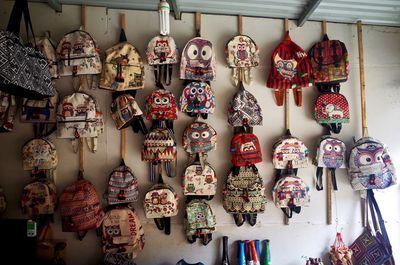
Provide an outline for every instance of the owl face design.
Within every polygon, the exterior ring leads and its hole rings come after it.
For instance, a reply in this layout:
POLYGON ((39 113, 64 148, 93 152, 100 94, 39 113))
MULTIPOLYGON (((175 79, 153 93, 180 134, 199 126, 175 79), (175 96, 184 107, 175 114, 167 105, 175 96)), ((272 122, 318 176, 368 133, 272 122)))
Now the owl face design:
POLYGON ((156 41, 154 49, 154 54, 159 58, 161 62, 165 61, 167 57, 171 52, 170 46, 169 45, 168 40, 162 39, 156 41))
POLYGON ((192 40, 187 44, 187 48, 185 49, 185 53, 184 55, 187 60, 188 66, 192 67, 193 68, 206 68, 210 67, 213 55, 212 45, 210 41, 196 38, 192 40))
POLYGON ((355 157, 355 161, 354 162, 357 167, 362 168, 372 167, 378 165, 382 168, 385 166, 383 154, 384 153, 384 149, 375 145, 369 145, 365 148, 357 148, 357 153, 355 157))
POLYGON ((205 152, 207 152, 213 149, 215 145, 213 142, 215 135, 215 131, 208 124, 204 123, 200 123, 196 122, 196 123, 192 124, 188 132, 187 131, 187 136, 189 141, 189 145, 191 150, 196 153, 205 152))
POLYGON ((248 59, 248 53, 246 43, 242 42, 237 44, 237 49, 236 56, 239 60, 243 61, 247 59, 248 59))
POLYGON ((195 214, 195 219, 197 223, 202 223, 206 221, 206 217, 204 213, 200 212, 199 212, 195 214))
POLYGON ((291 80, 297 73, 297 61, 293 59, 289 60, 283 60, 278 54, 275 55, 274 60, 275 66, 278 72, 286 79, 287 79, 291 80))
POLYGON ((158 90, 151 95, 150 104, 150 112, 159 113, 167 113, 173 111, 175 111, 175 99, 174 99, 172 94, 168 91, 166 91, 158 90))
POLYGON ((323 152, 322 159, 326 167, 331 168, 339 168, 344 163, 345 149, 343 143, 340 141, 332 139, 327 139, 323 145, 322 148, 323 152))
POLYGON ((201 83, 192 83, 192 84, 184 89, 184 97, 186 100, 186 107, 187 111, 193 112, 194 111, 201 111, 205 109, 209 109, 212 107, 213 103, 212 96, 210 93, 210 88, 206 87, 208 86, 201 83))
POLYGON ((112 226, 107 226, 105 227, 106 235, 106 239, 111 245, 113 242, 113 238, 122 236, 121 235, 121 230, 119 225, 110 225, 112 226))

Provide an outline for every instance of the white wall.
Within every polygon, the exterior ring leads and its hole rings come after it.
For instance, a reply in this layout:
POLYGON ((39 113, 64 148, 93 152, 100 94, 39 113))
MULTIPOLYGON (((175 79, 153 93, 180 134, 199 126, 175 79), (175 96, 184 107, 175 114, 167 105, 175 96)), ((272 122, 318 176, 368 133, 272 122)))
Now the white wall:
MULTIPOLYGON (((182 223, 184 209, 179 177, 165 180, 177 189, 182 202, 179 215, 172 219, 172 235, 166 236, 157 229, 152 220, 146 220, 140 202, 136 204, 145 229, 146 247, 137 259, 137 264, 175 264, 181 257, 190 262, 201 261, 207 264, 219 264, 222 235, 229 235, 231 244, 231 262, 236 263, 236 245, 232 245, 236 239, 271 239, 273 265, 303 265, 302 256, 325 256, 334 238, 336 229, 343 230, 345 243, 351 242, 362 232, 359 194, 351 189, 344 171, 340 170, 337 175, 339 188, 333 210, 334 218, 338 218, 338 226, 326 224, 326 193, 312 189, 312 204, 291 220, 289 226, 284 226, 282 212, 273 205, 270 192, 265 213, 259 216, 257 224, 253 227, 246 224, 239 228, 235 226, 232 217, 224 212, 221 201, 222 183, 230 166, 229 146, 232 130, 226 122, 228 102, 236 90, 230 81, 230 70, 226 66, 224 55, 225 43, 237 33, 237 17, 228 16, 202 15, 202 35, 214 43, 217 56, 217 80, 211 84, 216 94, 217 109, 208 121, 218 132, 218 150, 210 153, 209 160, 216 170, 219 178, 218 188, 219 192, 211 202, 218 224, 213 241, 205 247, 198 243, 191 245, 185 241, 182 223)), ((400 28, 364 26, 364 43, 368 122, 370 134, 388 144, 397 167, 400 171, 400 142, 397 136, 400 129, 400 28)), ((269 192, 273 183, 273 168, 270 160, 272 143, 284 132, 284 109, 276 106, 270 89, 264 87, 269 70, 270 54, 282 38, 283 20, 244 17, 244 33, 252 37, 260 48, 261 64, 254 72, 255 79, 253 85, 247 88, 259 99, 264 115, 264 125, 254 129, 261 141, 264 161, 258 166, 269 192)), ((148 41, 158 33, 158 12, 108 10, 108 17, 105 8, 89 7, 87 11, 88 24, 87 29, 97 41, 102 51, 118 42, 119 12, 125 12, 127 19, 127 37, 143 55, 148 41)), ((0 183, 4 188, 9 201, 9 207, 6 217, 21 217, 19 198, 22 188, 29 180, 29 173, 22 170, 20 149, 25 142, 33 136, 31 125, 15 123, 15 132, 0 135, 1 146, 0 153, 0 183)), ((97 154, 85 153, 85 176, 96 185, 100 193, 104 192, 110 171, 119 164, 119 154, 120 138, 108 111, 111 98, 109 91, 88 91, 97 98, 106 118, 106 131, 101 137, 97 154)), ((350 78, 342 87, 342 93, 349 99, 351 110, 351 123, 344 125, 340 138, 350 145, 353 136, 360 137, 361 129, 357 39, 356 25, 327 23, 329 36, 344 41, 350 53, 350 78)), ((80 26, 80 7, 64 5, 62 14, 57 14, 44 4, 30 4, 33 22, 37 35, 48 29, 57 42, 63 34, 80 26)), ((304 107, 294 107, 292 95, 291 117, 292 133, 304 140, 313 154, 322 129, 312 118, 313 102, 317 94, 315 87, 304 90, 304 107)), ((56 214, 55 237, 67 239, 68 243, 68 265, 98 264, 101 258, 100 241, 92 231, 81 243, 73 234, 61 232, 59 216, 56 214)), ((399 185, 377 194, 387 224, 396 259, 400 263, 400 204, 399 185)), ((72 152, 70 142, 66 140, 55 140, 60 161, 57 171, 57 184, 59 192, 76 179, 78 167, 78 156, 72 152)), ((127 132, 127 164, 132 167, 140 182, 141 200, 150 185, 146 163, 140 161, 140 150, 144 136, 127 132)), ((320 37, 321 23, 309 22, 299 29, 291 20, 290 25, 292 39, 307 51, 320 37)), ((183 14, 181 21, 171 20, 171 33, 180 49, 195 35, 193 14, 183 14)), ((138 102, 143 108, 145 98, 154 88, 153 74, 150 67, 146 65, 146 88, 138 93, 138 102)), ((5 28, 13 2, 0 1, 0 28, 5 28)), ((179 118, 176 122, 176 137, 180 140, 184 128, 192 119, 179 112, 179 118)), ((314 183, 315 166, 299 170, 299 175, 312 187, 314 183)), ((64 78, 56 82, 62 96, 72 92, 71 79, 64 78)), ((169 87, 178 98, 183 87, 177 75, 178 69, 174 69, 173 84, 169 87)), ((180 173, 187 160, 187 156, 179 144, 178 160, 180 173)))

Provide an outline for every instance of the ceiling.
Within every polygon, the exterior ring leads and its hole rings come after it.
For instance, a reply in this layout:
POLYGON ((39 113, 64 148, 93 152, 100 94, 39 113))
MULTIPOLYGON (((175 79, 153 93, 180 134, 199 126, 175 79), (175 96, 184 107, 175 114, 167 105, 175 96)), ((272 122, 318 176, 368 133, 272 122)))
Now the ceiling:
MULTIPOLYGON (((300 26, 307 20, 319 21, 326 20, 329 22, 354 23, 358 20, 362 20, 363 24, 394 26, 400 27, 400 0, 169 0, 172 7, 175 7, 175 17, 179 18, 181 12, 199 12, 211 14, 241 15, 259 17, 297 19, 300 26)), ((158 6, 159 0, 29 0, 39 2, 47 2, 54 8, 60 10, 62 4, 84 4, 94 6, 100 6, 118 9, 149 10, 157 10, 158 6)))

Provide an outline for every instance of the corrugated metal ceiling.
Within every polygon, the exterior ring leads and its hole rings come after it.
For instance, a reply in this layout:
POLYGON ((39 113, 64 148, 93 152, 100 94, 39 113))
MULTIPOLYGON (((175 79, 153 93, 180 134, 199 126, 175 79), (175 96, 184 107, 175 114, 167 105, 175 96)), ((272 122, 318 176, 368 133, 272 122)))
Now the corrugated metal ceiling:
MULTIPOLYGON (((315 0, 232 0, 175 0, 177 5, 181 12, 197 12, 215 14, 239 15, 261 17, 299 19, 310 3, 315 2, 315 0)), ((400 0, 322 0, 310 17, 309 20, 349 23, 354 23, 358 20, 362 20, 364 24, 383 25, 395 26, 400 27, 400 0)), ((122 9, 153 10, 157 10, 159 0, 60 0, 60 4, 82 4, 122 9)), ((30 0, 40 2, 48 2, 45 0, 30 0)), ((58 0, 49 0, 49 2, 58 2, 58 0)))

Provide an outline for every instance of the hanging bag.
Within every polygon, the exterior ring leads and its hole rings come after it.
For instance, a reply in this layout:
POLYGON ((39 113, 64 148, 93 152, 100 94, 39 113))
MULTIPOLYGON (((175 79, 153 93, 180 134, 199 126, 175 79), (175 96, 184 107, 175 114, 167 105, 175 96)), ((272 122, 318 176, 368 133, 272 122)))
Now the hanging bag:
POLYGON ((337 92, 325 92, 317 96, 314 106, 314 117, 318 123, 327 127, 331 131, 335 133, 340 133, 343 123, 349 123, 350 118, 349 115, 349 105, 347 100, 344 95, 337 92))
POLYGON ((329 257, 332 265, 353 265, 353 263, 352 258, 353 254, 352 250, 347 247, 343 241, 341 233, 337 232, 335 240, 331 248, 329 253, 329 257))
POLYGON ((200 115, 205 119, 209 116, 207 115, 214 113, 216 106, 214 93, 211 88, 209 84, 205 82, 191 82, 183 89, 182 94, 180 98, 180 111, 187 113, 190 117, 194 117, 200 115))
POLYGON ((5 132, 9 132, 13 131, 14 127, 14 121, 17 110, 17 104, 15 96, 2 91, 0 91, 0 131, 1 133, 5 132))

